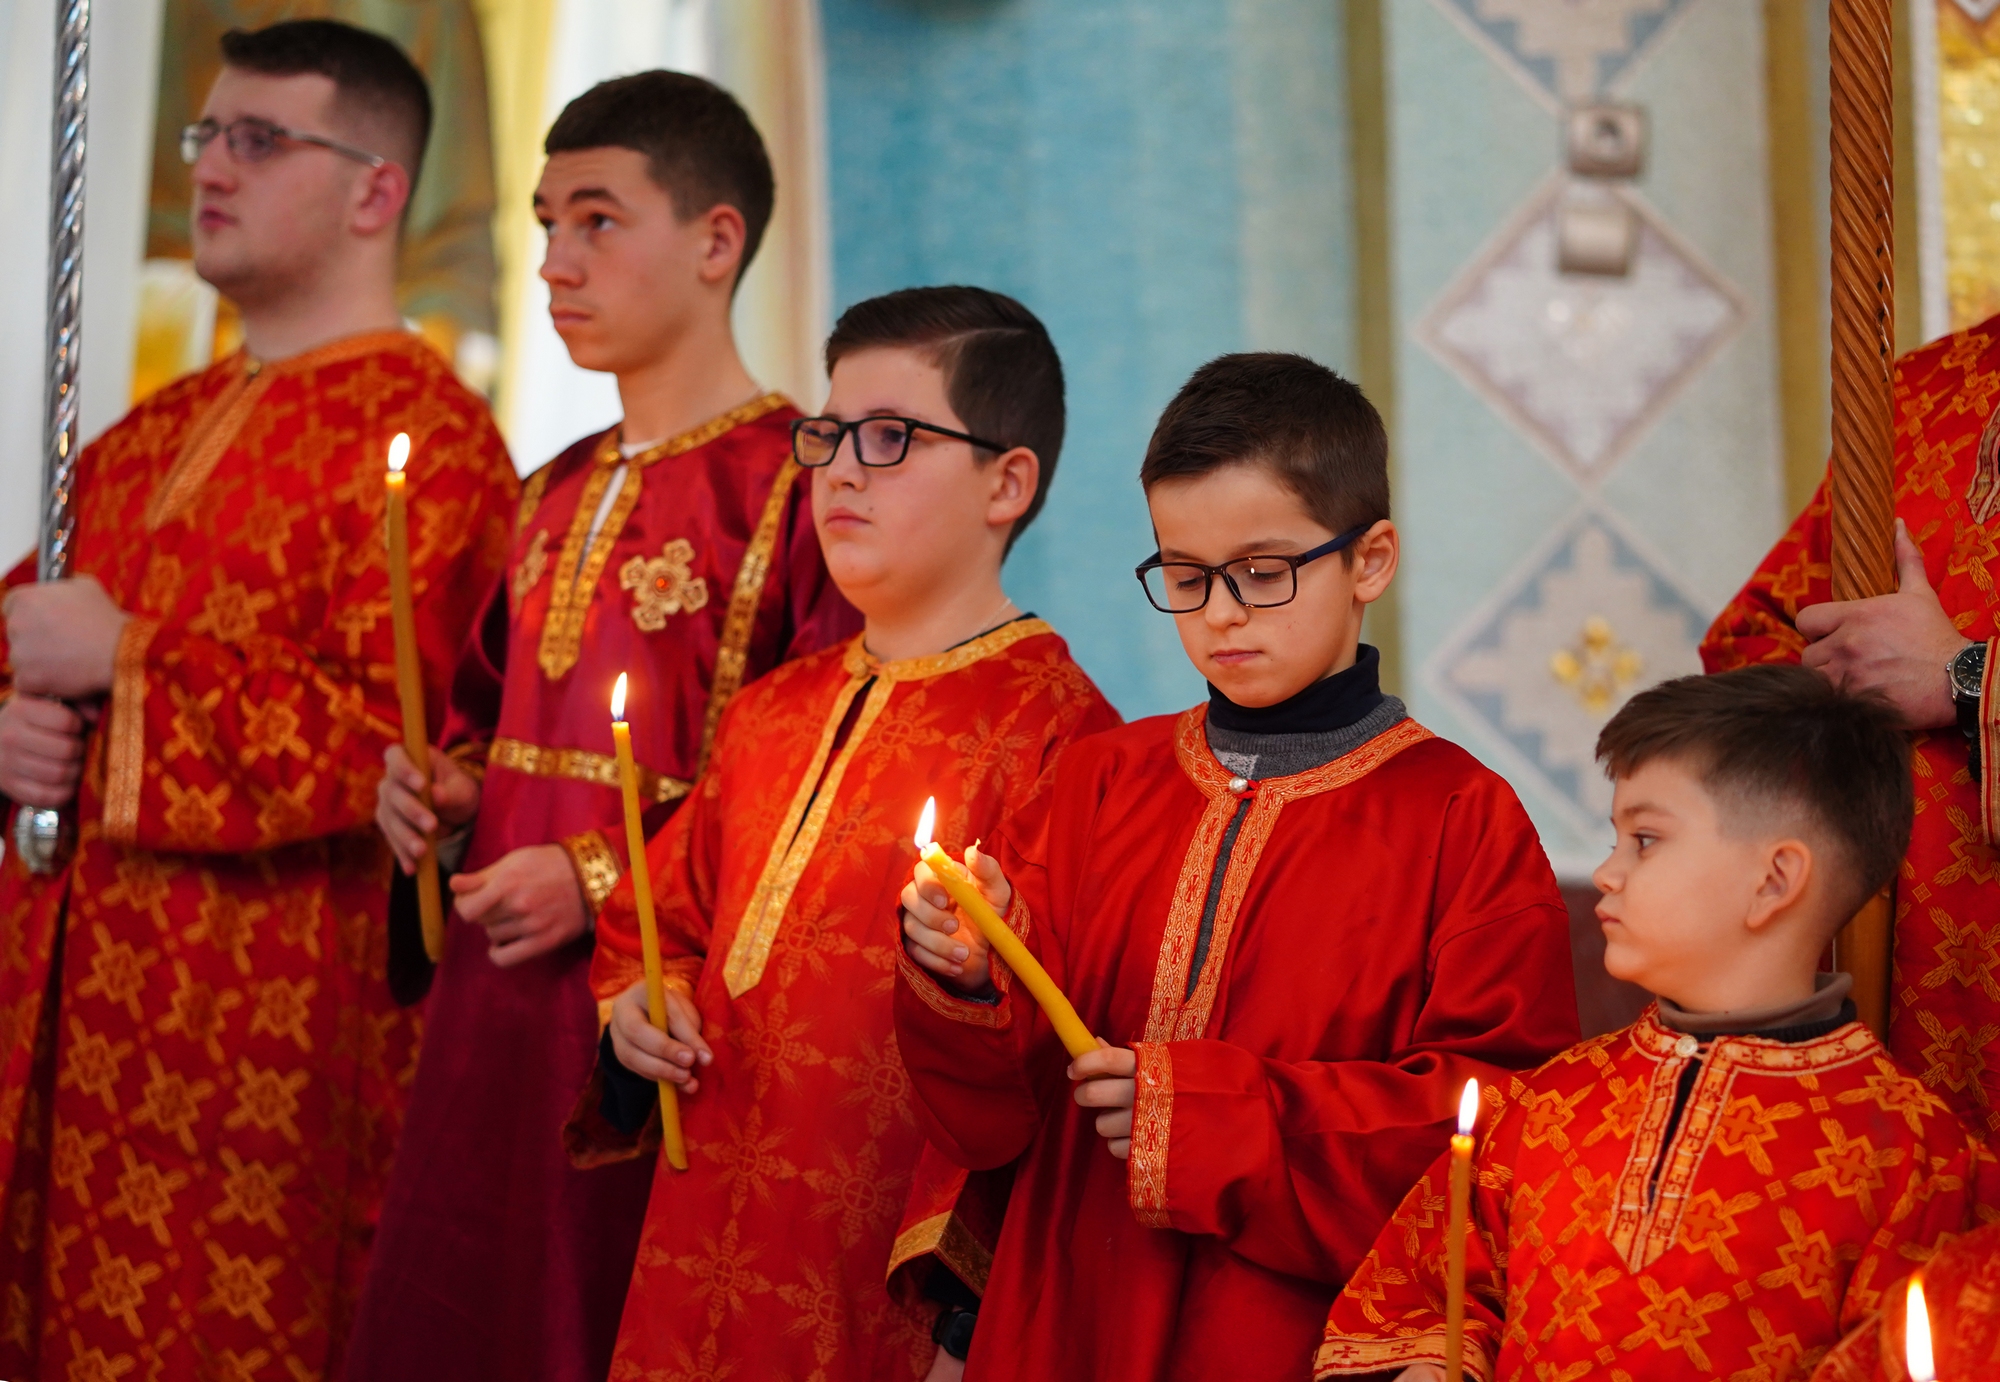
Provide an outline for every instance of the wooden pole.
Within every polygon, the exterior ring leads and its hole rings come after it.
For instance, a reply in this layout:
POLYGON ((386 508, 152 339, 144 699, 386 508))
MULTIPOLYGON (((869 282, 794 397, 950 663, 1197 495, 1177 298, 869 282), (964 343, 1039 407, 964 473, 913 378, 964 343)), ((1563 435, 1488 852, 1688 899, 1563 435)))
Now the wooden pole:
MULTIPOLYGON (((1831 451, 1829 473, 1833 598, 1851 600, 1891 593, 1896 587, 1893 547, 1893 364, 1894 352, 1892 0, 1831 0, 1829 18, 1831 117, 1831 451)), ((1836 941, 1836 964, 1852 975, 1858 1014, 1880 1035, 1886 1032, 1891 984, 1892 908, 1886 893, 1861 909, 1836 941)))

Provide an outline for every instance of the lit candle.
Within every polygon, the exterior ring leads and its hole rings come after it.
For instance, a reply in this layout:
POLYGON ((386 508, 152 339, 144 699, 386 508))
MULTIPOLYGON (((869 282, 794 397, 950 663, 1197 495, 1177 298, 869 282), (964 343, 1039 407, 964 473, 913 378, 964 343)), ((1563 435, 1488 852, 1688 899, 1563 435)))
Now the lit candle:
POLYGON ((1098 1049, 1098 1043, 1079 1018, 1073 1006, 1028 949, 985 900, 964 868, 950 859, 932 839, 936 813, 935 798, 926 801, 914 839, 921 856, 948 894, 986 939, 991 951, 1004 961, 1040 1005, 1072 1058, 1098 1049))
MULTIPOLYGON (((390 444, 385 477, 389 579, 397 681, 406 754, 426 784, 420 793, 425 809, 431 808, 431 767, 426 728, 421 665, 417 646, 410 575, 405 468, 411 448, 408 433, 397 433, 390 444)), ((444 926, 434 830, 426 834, 426 850, 418 862, 416 875, 424 948, 433 964, 441 960, 444 946, 444 926)))
MULTIPOLYGON (((650 1021, 660 1031, 668 1030, 663 972, 638 794, 638 776, 632 750, 629 725, 623 717, 627 690, 627 674, 619 674, 611 699, 612 728, 623 800, 624 819, 639 928, 650 1021)), ((675 1086, 662 1080, 658 1085, 662 1125, 662 1147, 667 1160, 678 1171, 688 1167, 675 1086)))
POLYGON ((1467 1228, 1469 1212, 1469 1198, 1474 1141, 1472 1133, 1476 1121, 1479 1097, 1477 1080, 1468 1080, 1461 1096, 1457 1133, 1452 1137, 1447 1234, 1447 1287, 1445 1365, 1446 1382, 1462 1382, 1467 1228))
POLYGON ((1936 1382, 1931 1330, 1921 1272, 1917 1272, 1910 1279, 1906 1295, 1905 1347, 1906 1369, 1912 1382, 1936 1382))

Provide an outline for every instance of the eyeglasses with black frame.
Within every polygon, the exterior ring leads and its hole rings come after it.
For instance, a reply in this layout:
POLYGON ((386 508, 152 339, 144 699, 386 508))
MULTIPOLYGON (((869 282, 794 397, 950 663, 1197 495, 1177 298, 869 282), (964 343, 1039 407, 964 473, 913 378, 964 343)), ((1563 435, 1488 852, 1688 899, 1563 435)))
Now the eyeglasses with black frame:
POLYGON ((373 168, 383 167, 389 160, 382 156, 330 138, 295 131, 260 118, 246 116, 224 125, 212 119, 206 119, 184 126, 180 136, 180 152, 185 164, 192 165, 198 161, 204 148, 219 135, 223 137, 231 156, 242 163, 261 163, 277 153, 281 140, 320 146, 373 168))
POLYGON ((912 438, 917 431, 929 432, 996 452, 1009 450, 1004 446, 957 431, 907 417, 873 416, 850 422, 830 417, 799 418, 792 423, 793 458, 803 467, 816 468, 831 464, 844 438, 852 432, 856 457, 861 465, 873 468, 887 468, 900 464, 906 457, 912 438))
POLYGON ((1270 608, 1285 605, 1297 597, 1297 568, 1342 550, 1362 536, 1374 525, 1362 522, 1325 543, 1295 555, 1249 555, 1218 566, 1163 560, 1157 553, 1134 570, 1153 608, 1170 614, 1191 613, 1206 607, 1216 577, 1222 580, 1238 603, 1247 608, 1270 608))

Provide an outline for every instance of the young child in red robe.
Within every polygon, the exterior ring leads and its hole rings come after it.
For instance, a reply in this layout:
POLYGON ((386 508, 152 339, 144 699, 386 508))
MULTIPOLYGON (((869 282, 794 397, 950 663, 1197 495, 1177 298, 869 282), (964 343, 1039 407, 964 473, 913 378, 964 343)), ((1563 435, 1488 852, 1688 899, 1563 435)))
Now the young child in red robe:
MULTIPOLYGON (((1604 729, 1597 749, 1614 779, 1615 850, 1597 872, 1608 971, 1659 996, 1631 1027, 1579 1045, 1488 1098, 1470 1211, 1464 1358, 1467 1378, 1631 1381, 1681 1374, 1778 1382, 1800 1378, 1940 1237, 1970 1228, 1995 1193, 1994 1163, 1936 1094, 1895 1066, 1848 1002, 1849 976, 1816 973, 1817 960, 1838 928, 1898 867, 1913 821, 1908 742, 1889 706, 1844 695, 1805 668, 1772 665, 1670 682, 1634 697, 1604 729)), ((1446 1160, 1416 1184, 1330 1313, 1315 1375, 1443 1378, 1446 1160)))
POLYGON ((1108 1045, 1071 1063, 1048 1023, 921 867, 902 893, 905 944, 895 1005, 898 1041, 938 1148, 968 1168, 1019 1163, 972 1341, 967 1378, 1296 1379, 1307 1374, 1326 1310, 1416 1172, 1447 1143, 1454 1097, 1467 1076, 1530 1066, 1576 1039, 1567 916, 1536 834, 1510 788, 1463 751, 1421 728, 1378 685, 1378 653, 1359 643, 1363 611, 1386 590, 1398 564, 1381 419, 1355 386, 1297 355, 1224 356, 1195 373, 1157 424, 1141 474, 1160 550, 1138 573, 1211 689, 1208 704, 1096 736, 1064 753, 1047 793, 989 848, 964 853, 983 891, 1108 1045))
POLYGON ((830 574, 866 620, 864 635, 782 666, 743 691, 724 715, 707 769, 692 795, 647 847, 668 985, 669 1032, 649 1025, 631 883, 620 884, 600 914, 592 986, 612 1006, 607 1048, 569 1132, 581 1164, 631 1156, 658 1107, 657 1079, 678 1087, 689 1169, 659 1163, 611 1370, 612 1377, 809 1378, 837 1382, 919 1376, 938 1359, 935 1302, 889 1295, 885 1275, 923 1142, 890 1022, 895 944, 888 922, 915 853, 912 838, 927 795, 942 806, 941 837, 958 843, 988 835, 1031 794, 1061 747, 1118 719, 1046 623, 1017 611, 1000 586, 1003 555, 1041 504, 1063 438, 1062 368, 1042 324, 1018 302, 974 288, 913 289, 850 307, 826 346, 831 389, 822 415, 795 423, 794 458, 812 473, 812 510, 830 574))

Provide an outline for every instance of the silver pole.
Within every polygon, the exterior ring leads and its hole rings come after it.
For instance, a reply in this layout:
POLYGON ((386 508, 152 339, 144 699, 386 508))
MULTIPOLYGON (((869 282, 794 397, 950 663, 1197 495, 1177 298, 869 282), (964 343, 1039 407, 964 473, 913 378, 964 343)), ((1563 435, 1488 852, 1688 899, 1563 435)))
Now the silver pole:
MULTIPOLYGON (((62 579, 69 572, 75 523, 73 495, 78 454, 78 396, 84 232, 86 133, 90 0, 57 0, 57 20, 48 274, 47 359, 44 480, 38 551, 38 578, 43 581, 62 579)), ((36 873, 52 872, 60 860, 68 833, 59 811, 23 808, 15 821, 15 843, 25 864, 36 873)))

